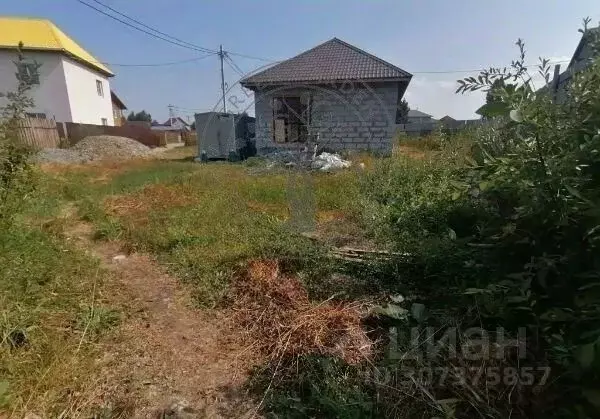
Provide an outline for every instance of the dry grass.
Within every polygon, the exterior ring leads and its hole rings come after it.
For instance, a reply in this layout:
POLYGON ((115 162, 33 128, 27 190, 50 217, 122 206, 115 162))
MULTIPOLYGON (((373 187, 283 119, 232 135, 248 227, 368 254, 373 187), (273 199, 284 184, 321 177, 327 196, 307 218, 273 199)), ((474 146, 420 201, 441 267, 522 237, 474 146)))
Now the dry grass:
POLYGON ((233 286, 232 297, 236 319, 246 327, 260 349, 271 360, 277 360, 284 357, 314 354, 336 356, 351 364, 357 364, 371 357, 373 344, 362 328, 361 321, 366 312, 364 303, 345 303, 330 301, 314 304, 310 302, 306 291, 298 279, 290 275, 282 273, 278 262, 274 260, 253 260, 248 263, 247 267, 239 276, 233 286))
POLYGON ((404 156, 409 157, 415 159, 422 160, 426 158, 427 154, 419 148, 409 145, 399 145, 394 147, 393 154, 395 156, 404 156))
POLYGON ((249 200, 247 203, 247 207, 252 211, 260 213, 274 216, 281 220, 285 220, 289 218, 289 209, 285 206, 280 204, 274 203, 267 203, 249 200))
POLYGON ((104 203, 104 210, 108 215, 133 219, 141 221, 146 220, 148 215, 152 211, 166 211, 170 209, 187 206, 197 202, 198 195, 188 186, 184 185, 173 185, 167 186, 163 184, 152 184, 146 186, 140 191, 133 194, 110 196, 105 198, 104 203))

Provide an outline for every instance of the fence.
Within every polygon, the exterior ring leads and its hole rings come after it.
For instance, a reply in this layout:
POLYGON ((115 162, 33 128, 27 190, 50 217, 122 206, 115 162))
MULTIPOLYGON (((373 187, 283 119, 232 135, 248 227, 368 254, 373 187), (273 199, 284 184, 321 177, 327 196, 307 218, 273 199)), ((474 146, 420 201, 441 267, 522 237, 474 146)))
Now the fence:
POLYGON ((55 121, 50 119, 32 118, 25 118, 18 123, 17 134, 20 141, 34 148, 55 148, 59 147, 60 139, 57 129, 57 125, 55 121))
POLYGON ((82 124, 66 122, 58 124, 58 131, 61 138, 65 138, 71 146, 88 136, 106 135, 128 137, 150 147, 156 147, 166 145, 164 138, 158 133, 151 130, 144 126, 131 125, 115 126, 109 126, 86 124, 82 124))
POLYGON ((457 132, 467 128, 477 127, 484 125, 488 121, 481 119, 475 119, 471 120, 463 120, 441 121, 426 122, 420 123, 396 124, 396 133, 402 133, 409 136, 421 136, 429 134, 439 128, 447 132, 457 132))
POLYGON ((396 127, 397 132, 405 134, 411 136, 419 136, 428 134, 434 131, 438 126, 437 120, 434 122, 415 123, 401 124, 397 124, 396 127))

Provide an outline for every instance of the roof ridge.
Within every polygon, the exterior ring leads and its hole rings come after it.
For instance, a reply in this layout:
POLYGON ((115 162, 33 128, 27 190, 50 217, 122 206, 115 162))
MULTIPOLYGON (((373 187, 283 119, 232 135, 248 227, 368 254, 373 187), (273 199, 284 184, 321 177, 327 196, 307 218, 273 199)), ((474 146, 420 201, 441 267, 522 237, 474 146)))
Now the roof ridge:
MULTIPOLYGON (((291 82, 300 80, 289 75, 291 71, 299 71, 305 74, 320 70, 312 66, 311 59, 315 59, 321 65, 321 72, 323 66, 332 68, 338 67, 336 71, 342 74, 341 79, 353 78, 360 79, 364 77, 378 79, 378 75, 372 78, 366 68, 378 68, 370 74, 383 75, 383 79, 394 78, 410 79, 413 75, 396 66, 336 37, 332 38, 294 56, 253 74, 247 76, 240 81, 241 85, 258 83, 260 79, 267 79, 276 73, 287 74, 291 82), (351 65, 358 62, 359 68, 352 76, 353 67, 340 67, 340 63, 328 62, 325 56, 333 51, 350 61, 351 65)), ((315 78, 314 80, 335 80, 330 75, 315 78)), ((285 77, 280 76, 278 81, 285 81, 285 77)), ((311 80, 310 76, 304 80, 311 80)))
POLYGON ((406 73, 412 77, 412 74, 378 57, 360 48, 346 42, 336 37, 331 40, 336 41, 347 47, 348 47, 354 50, 387 66, 391 67, 395 70, 404 73, 406 73))
POLYGON ((258 75, 264 72, 269 71, 276 68, 281 65, 287 62, 305 55, 322 46, 337 39, 338 38, 334 37, 315 46, 296 55, 287 59, 281 61, 271 67, 269 67, 259 72, 260 73, 253 74, 245 78, 245 79, 253 77, 258 75))

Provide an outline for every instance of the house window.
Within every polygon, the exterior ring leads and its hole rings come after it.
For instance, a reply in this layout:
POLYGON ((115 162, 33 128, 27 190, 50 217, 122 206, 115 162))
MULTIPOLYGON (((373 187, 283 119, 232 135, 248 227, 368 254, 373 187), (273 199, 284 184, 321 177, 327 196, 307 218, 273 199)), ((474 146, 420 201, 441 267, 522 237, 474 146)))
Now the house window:
POLYGON ((31 85, 39 85, 40 81, 38 69, 40 66, 35 63, 30 63, 18 62, 17 65, 17 72, 18 70, 17 76, 19 80, 27 83, 31 85))
POLYGON ((102 97, 104 96, 103 87, 102 81, 100 80, 96 80, 96 84, 97 90, 98 95, 102 97))
POLYGON ((275 97, 272 102, 273 112, 273 140, 278 143, 291 142, 306 142, 308 135, 308 129, 310 113, 309 101, 309 97, 291 96, 275 97))
POLYGON ((104 126, 108 125, 108 122, 107 118, 101 118, 101 122, 103 126, 104 124, 104 126))

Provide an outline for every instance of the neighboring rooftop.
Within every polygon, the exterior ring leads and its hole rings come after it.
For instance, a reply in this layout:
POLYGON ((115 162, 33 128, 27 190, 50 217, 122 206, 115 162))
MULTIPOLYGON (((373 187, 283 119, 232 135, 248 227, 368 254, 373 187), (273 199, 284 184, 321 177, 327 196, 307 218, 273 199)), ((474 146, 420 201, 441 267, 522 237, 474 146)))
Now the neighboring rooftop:
POLYGON ((58 28, 55 24, 46 19, 42 19, 21 17, 0 17, 0 49, 13 49, 17 47, 19 42, 23 42, 23 50, 54 51, 62 53, 108 76, 114 76, 111 70, 99 61, 58 28))
POLYGON ((123 101, 117 96, 115 92, 111 89, 111 100, 119 109, 123 110, 127 109, 127 108, 123 101))
POLYGON ((440 118, 439 122, 456 122, 457 120, 453 118, 448 115, 443 116, 445 117, 440 118))
POLYGON ((172 125, 178 122, 184 125, 184 126, 188 126, 189 124, 180 117, 171 117, 161 125, 168 126, 174 126, 172 125))
POLYGON ((407 118, 430 118, 433 116, 426 113, 416 110, 410 109, 407 116, 409 117, 407 118))
POLYGON ((313 48, 254 75, 249 76, 241 81, 242 86, 250 86, 263 83, 267 84, 307 82, 321 82, 358 80, 362 81, 389 80, 410 80, 411 74, 383 60, 337 38, 334 38, 313 48))
POLYGON ((574 52, 567 69, 559 75, 558 85, 563 85, 572 78, 574 74, 587 68, 594 58, 595 52, 589 42, 596 37, 600 37, 600 27, 594 27, 596 28, 591 28, 583 34, 574 52))

